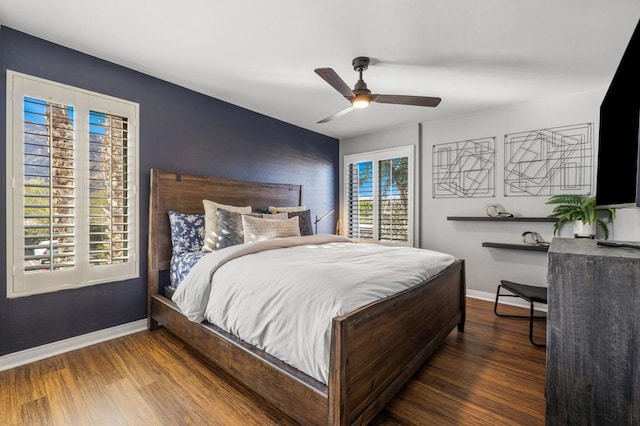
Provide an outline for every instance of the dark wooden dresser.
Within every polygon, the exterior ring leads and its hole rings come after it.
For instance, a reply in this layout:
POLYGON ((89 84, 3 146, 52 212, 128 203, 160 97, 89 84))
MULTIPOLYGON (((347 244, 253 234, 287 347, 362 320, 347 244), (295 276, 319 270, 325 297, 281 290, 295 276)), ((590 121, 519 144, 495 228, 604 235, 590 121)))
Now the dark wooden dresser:
POLYGON ((640 249, 597 247, 595 240, 555 238, 549 250, 546 394, 546 425, 640 425, 640 249))

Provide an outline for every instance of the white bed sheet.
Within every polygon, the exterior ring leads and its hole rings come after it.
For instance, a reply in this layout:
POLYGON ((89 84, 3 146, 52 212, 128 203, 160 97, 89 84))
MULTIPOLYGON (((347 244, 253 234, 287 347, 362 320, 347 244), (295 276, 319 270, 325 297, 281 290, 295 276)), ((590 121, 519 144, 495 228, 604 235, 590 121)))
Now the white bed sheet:
POLYGON ((382 246, 374 244, 355 244, 346 238, 326 235, 287 238, 227 248, 205 256, 193 267, 172 298, 191 321, 205 320, 280 359, 323 383, 327 384, 332 318, 346 314, 374 301, 390 296, 419 284, 450 266, 456 260, 452 255, 421 249, 382 246))

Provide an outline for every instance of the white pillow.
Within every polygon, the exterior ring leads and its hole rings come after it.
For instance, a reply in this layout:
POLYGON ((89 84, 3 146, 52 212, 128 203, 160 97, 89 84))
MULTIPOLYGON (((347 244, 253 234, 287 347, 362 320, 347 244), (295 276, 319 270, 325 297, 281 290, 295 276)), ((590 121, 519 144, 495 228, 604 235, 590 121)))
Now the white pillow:
POLYGON ((205 231, 204 244, 202 250, 204 252, 213 252, 216 248, 218 226, 217 209, 219 208, 228 211, 238 213, 245 213, 243 214, 251 213, 251 206, 240 207, 221 204, 208 200, 203 200, 205 215, 205 231))
POLYGON ((251 216, 243 215, 242 218, 244 237, 244 243, 248 243, 286 237, 300 236, 298 216, 286 220, 257 218, 251 216))
POLYGON ((273 206, 269 206, 268 208, 270 213, 279 213, 298 212, 308 210, 303 206, 279 207, 273 206))

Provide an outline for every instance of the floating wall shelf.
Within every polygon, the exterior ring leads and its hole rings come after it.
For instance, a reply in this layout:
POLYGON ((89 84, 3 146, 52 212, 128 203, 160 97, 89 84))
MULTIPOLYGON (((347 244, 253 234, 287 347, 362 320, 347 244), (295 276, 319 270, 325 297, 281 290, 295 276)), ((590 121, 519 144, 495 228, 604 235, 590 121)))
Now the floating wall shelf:
POLYGON ((487 242, 483 242, 481 247, 495 248, 508 249, 529 251, 546 252, 548 251, 548 246, 533 246, 521 244, 507 243, 487 242))
POLYGON ((448 216, 446 220, 455 221, 482 221, 505 222, 548 222, 553 223, 557 222, 557 218, 549 217, 498 217, 480 216, 476 217, 466 216, 448 216))
MULTIPOLYGON (((500 217, 478 216, 448 216, 446 220, 455 221, 475 221, 498 222, 544 222, 553 223, 557 222, 557 218, 549 217, 500 217)), ((507 249, 529 251, 544 252, 548 252, 548 246, 533 246, 522 244, 491 242, 483 242, 482 247, 507 249)))

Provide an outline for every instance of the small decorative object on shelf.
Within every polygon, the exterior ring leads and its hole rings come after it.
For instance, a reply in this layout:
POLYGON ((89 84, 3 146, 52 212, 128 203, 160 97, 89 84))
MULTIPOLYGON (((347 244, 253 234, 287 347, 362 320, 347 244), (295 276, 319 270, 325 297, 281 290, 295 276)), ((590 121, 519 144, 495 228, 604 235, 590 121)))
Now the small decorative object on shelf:
POLYGON ((596 225, 602 229, 605 239, 609 238, 609 225, 615 217, 616 212, 615 208, 597 207, 595 197, 587 195, 571 194, 563 194, 553 196, 545 203, 555 205, 551 217, 557 218, 557 222, 554 225, 554 236, 565 222, 573 223, 573 229, 574 237, 579 238, 594 238, 596 231, 596 225))
POLYGON ((490 205, 486 206, 485 211, 488 217, 496 218, 501 217, 501 218, 508 217, 514 217, 514 215, 510 213, 506 212, 506 210, 500 205, 495 204, 497 205, 490 205))
POLYGON ((549 247, 550 243, 549 242, 545 242, 539 233, 530 231, 527 231, 522 234, 523 243, 527 246, 534 246, 549 247))

